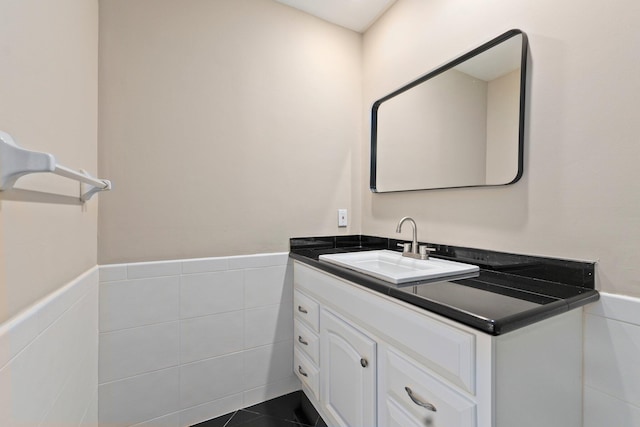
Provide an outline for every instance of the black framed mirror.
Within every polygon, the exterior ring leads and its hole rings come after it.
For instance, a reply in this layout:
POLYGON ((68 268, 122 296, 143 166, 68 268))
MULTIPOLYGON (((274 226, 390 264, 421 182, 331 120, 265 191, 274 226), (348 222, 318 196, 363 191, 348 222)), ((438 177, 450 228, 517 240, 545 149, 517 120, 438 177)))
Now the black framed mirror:
POLYGON ((389 192, 468 187, 480 187, 512 184, 519 180, 523 171, 523 158, 526 80, 528 45, 526 34, 515 28, 437 68, 378 100, 373 104, 371 122, 371 156, 370 187, 372 192, 389 192))

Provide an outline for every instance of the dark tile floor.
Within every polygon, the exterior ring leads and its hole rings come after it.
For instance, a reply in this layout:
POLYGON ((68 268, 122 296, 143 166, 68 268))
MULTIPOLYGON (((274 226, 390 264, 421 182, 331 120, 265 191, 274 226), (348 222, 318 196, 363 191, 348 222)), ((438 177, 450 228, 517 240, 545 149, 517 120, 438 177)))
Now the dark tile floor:
POLYGON ((327 427, 327 426, 303 392, 298 391, 273 399, 197 424, 197 427, 327 427))

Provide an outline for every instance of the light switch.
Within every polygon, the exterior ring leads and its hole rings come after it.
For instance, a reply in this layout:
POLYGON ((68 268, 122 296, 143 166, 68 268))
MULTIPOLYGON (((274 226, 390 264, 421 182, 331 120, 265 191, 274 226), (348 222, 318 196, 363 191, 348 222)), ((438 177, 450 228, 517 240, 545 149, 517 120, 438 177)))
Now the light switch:
POLYGON ((338 226, 341 227, 347 227, 348 224, 347 209, 338 209, 338 226))

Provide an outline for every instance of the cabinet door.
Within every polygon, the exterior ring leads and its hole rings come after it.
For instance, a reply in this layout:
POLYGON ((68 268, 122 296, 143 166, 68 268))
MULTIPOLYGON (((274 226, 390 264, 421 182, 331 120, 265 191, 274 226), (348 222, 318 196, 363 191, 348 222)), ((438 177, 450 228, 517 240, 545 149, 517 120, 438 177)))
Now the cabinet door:
POLYGON ((376 425, 376 382, 376 342, 371 339, 359 330, 326 309, 322 309, 320 322, 321 342, 321 404, 336 426, 345 427, 370 427, 376 425))

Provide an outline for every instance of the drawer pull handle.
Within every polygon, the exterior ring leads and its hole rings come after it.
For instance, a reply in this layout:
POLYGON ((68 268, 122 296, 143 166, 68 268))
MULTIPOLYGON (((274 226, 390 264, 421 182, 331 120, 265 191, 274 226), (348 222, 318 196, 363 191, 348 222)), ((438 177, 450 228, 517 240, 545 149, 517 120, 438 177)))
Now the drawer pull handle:
POLYGON ((309 312, 301 306, 299 304, 298 309, 298 311, 302 313, 306 314, 309 312))
POLYGON ((308 342, 303 339, 302 336, 298 336, 298 341, 302 344, 304 345, 308 345, 308 342))
POLYGON ((437 411, 436 407, 430 403, 426 402, 424 402, 415 397, 412 390, 408 387, 405 387, 405 390, 410 398, 415 404, 424 408, 430 411, 435 412, 437 411))
POLYGON ((361 366, 364 368, 366 368, 368 366, 368 362, 366 358, 361 358, 360 361, 361 366))
POLYGON ((298 371, 302 376, 307 377, 308 377, 308 374, 304 371, 300 365, 298 367, 298 371))

